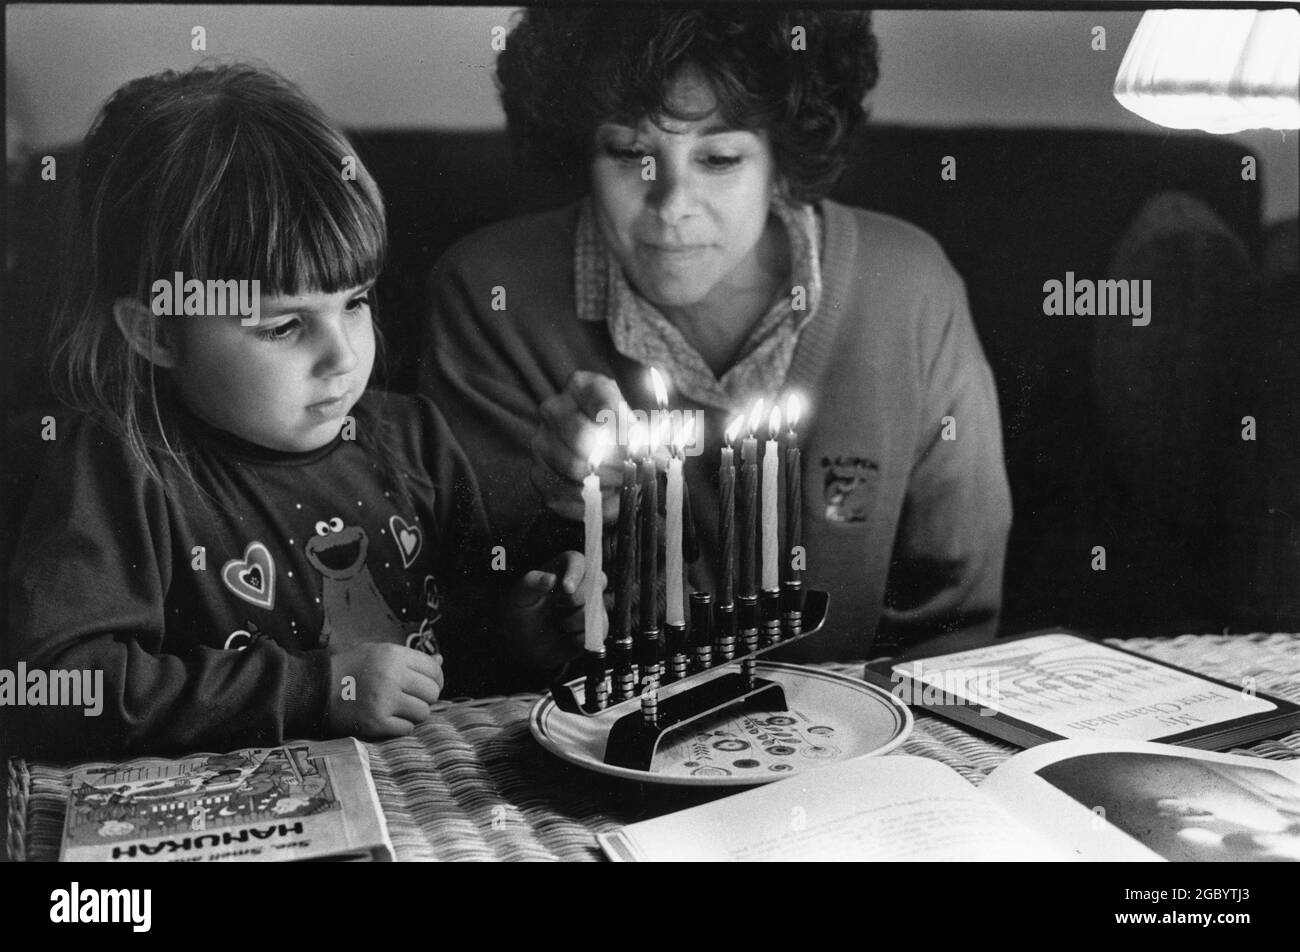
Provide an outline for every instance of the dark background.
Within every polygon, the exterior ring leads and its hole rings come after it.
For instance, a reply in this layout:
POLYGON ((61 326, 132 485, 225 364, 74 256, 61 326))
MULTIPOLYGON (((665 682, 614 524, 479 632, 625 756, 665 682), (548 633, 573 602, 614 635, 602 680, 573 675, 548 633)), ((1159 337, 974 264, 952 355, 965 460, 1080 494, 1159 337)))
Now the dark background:
MULTIPOLYGON (((934 129, 873 124, 864 132, 833 198, 900 216, 935 234, 965 279, 974 319, 998 385, 1015 516, 1007 561, 1004 632, 1061 624, 1105 635, 1300 629, 1300 451, 1300 394, 1293 379, 1300 344, 1295 220, 1263 228, 1259 182, 1242 181, 1240 144, 1207 136, 1061 129, 934 129), (1150 278, 1154 316, 1146 328, 1121 317, 1047 317, 1042 311, 1044 281, 1063 280, 1068 270, 1080 278, 1150 278), (946 154, 958 158, 957 181, 943 182, 938 171, 946 154), (1242 440, 1242 417, 1256 418, 1257 439, 1242 440), (1106 571, 1092 570, 1094 545, 1106 548, 1106 571)), ((386 386, 400 391, 413 385, 413 341, 426 312, 424 283, 430 266, 451 242, 482 225, 574 197, 512 162, 503 132, 407 131, 357 132, 357 146, 386 194, 393 244, 390 264, 380 286, 380 319, 391 346, 386 386)), ((13 528, 40 457, 39 418, 52 410, 43 337, 59 273, 60 218, 70 179, 41 183, 34 163, 9 195, 10 302, 5 308, 6 521, 13 528)), ((73 153, 59 152, 59 168, 71 168, 73 153)))

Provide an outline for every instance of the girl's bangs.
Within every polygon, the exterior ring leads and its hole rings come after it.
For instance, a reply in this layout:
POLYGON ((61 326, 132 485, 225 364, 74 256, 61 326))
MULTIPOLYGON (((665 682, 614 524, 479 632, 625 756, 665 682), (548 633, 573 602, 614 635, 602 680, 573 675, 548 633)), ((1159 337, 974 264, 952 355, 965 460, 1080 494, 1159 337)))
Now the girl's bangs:
POLYGON ((263 295, 291 295, 309 292, 335 293, 372 282, 382 270, 387 248, 385 211, 379 189, 347 141, 326 126, 271 130, 262 125, 241 122, 229 132, 224 151, 206 150, 197 174, 204 185, 195 190, 192 179, 184 189, 190 200, 188 208, 157 206, 159 216, 172 219, 173 228, 149 229, 150 233, 178 235, 171 248, 159 247, 146 257, 154 268, 165 261, 174 262, 187 278, 257 280, 263 295))

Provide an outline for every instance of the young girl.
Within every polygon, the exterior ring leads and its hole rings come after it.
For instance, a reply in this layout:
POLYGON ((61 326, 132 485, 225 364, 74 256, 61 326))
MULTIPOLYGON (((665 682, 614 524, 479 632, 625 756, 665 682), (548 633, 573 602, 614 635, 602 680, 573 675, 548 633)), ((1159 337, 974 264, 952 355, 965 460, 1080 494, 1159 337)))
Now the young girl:
POLYGON ((470 466, 430 402, 366 391, 377 349, 370 294, 387 246, 384 207, 376 185, 341 134, 295 87, 272 73, 245 65, 161 73, 126 84, 106 102, 85 140, 78 199, 84 237, 85 295, 62 314, 57 336, 68 397, 84 416, 61 419, 13 561, 9 655, 32 670, 88 672, 103 694, 92 705, 29 707, 25 746, 37 757, 228 749, 331 734, 383 738, 409 733, 442 694, 477 692, 563 655, 580 620, 582 557, 575 552, 497 592, 504 553, 494 548, 470 466))

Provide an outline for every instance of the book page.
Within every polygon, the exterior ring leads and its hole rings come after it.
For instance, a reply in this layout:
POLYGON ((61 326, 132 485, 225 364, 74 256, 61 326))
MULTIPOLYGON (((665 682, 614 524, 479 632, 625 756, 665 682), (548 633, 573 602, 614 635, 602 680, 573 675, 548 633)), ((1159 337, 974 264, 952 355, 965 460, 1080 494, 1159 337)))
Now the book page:
POLYGON ((1186 861, 1300 860, 1300 762, 1280 763, 1259 758, 1206 752, 1167 744, 1074 740, 1049 743, 1022 752, 995 770, 980 789, 1080 859, 1144 858, 1186 861))
POLYGON ((936 762, 911 756, 863 757, 817 769, 705 805, 626 827, 618 833, 599 837, 605 850, 615 861, 829 861, 904 860, 1050 860, 1064 858, 1062 853, 1043 841, 952 770, 936 762))
POLYGON ((1046 729, 1065 738, 1101 737, 1130 740, 1152 740, 1277 709, 1272 702, 1124 652, 1064 633, 1042 635, 939 657, 899 663, 892 667, 893 676, 938 687, 967 701, 1046 729))

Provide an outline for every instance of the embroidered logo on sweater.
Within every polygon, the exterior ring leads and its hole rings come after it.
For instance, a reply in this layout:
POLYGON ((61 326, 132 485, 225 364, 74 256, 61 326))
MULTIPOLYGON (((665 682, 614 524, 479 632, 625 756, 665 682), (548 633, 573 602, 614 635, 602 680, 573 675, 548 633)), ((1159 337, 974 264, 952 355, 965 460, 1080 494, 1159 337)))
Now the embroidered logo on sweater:
POLYGON ((408 568, 413 564, 419 553, 422 545, 422 537, 419 527, 408 524, 399 515, 392 515, 389 521, 389 527, 402 559, 404 568, 408 568))
POLYGON ((315 523, 316 534, 305 545, 306 557, 323 576, 322 599, 324 617, 319 647, 326 647, 337 635, 351 644, 361 641, 404 643, 408 632, 381 594, 366 563, 370 537, 361 525, 345 526, 340 517, 315 523))
POLYGON ((425 607, 428 613, 422 622, 418 631, 407 636, 406 647, 432 655, 440 653, 433 626, 441 619, 441 599, 435 579, 431 574, 424 578, 425 607))
POLYGON ((243 559, 232 559, 223 566, 221 577, 227 588, 239 598, 258 607, 271 610, 274 604, 275 588, 275 571, 274 562, 267 548, 262 543, 254 541, 245 548, 243 559))
POLYGON ((257 642, 268 639, 268 635, 262 633, 256 624, 249 621, 246 628, 234 631, 228 636, 223 647, 228 650, 242 650, 257 642))
POLYGON ((854 456, 836 456, 835 458, 823 457, 825 514, 828 521, 840 523, 861 523, 867 521, 871 502, 868 488, 868 473, 879 472, 879 464, 872 460, 854 456))

